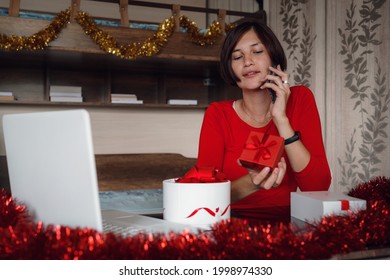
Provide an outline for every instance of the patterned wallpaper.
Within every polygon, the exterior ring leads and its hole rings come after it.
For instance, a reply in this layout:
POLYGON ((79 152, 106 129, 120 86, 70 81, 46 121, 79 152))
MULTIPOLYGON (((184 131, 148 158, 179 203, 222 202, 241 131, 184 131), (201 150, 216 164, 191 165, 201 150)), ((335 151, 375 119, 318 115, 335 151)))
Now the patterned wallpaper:
POLYGON ((311 88, 315 94, 321 117, 326 148, 333 175, 332 189, 346 192, 357 184, 378 176, 390 176, 390 35, 389 30, 390 0, 279 0, 270 2, 270 24, 284 45, 289 63, 290 83, 303 84, 311 88))
MULTIPOLYGON (((345 90, 342 94, 351 99, 353 107, 349 109, 359 113, 348 140, 345 144, 345 153, 337 158, 341 169, 340 185, 346 186, 370 179, 373 176, 381 173, 380 165, 384 159, 380 156, 383 152, 390 156, 389 145, 389 113, 390 93, 388 85, 389 73, 384 71, 384 62, 373 50, 380 46, 386 38, 382 38, 380 30, 384 28, 381 19, 385 12, 383 8, 385 0, 375 1, 365 1, 358 4, 351 1, 350 5, 345 11, 345 17, 344 26, 338 28, 339 38, 342 48, 338 55, 343 59, 344 71, 344 86, 345 90)), ((385 16, 390 15, 386 12, 385 16)))
POLYGON ((291 77, 292 77, 295 84, 301 84, 310 87, 311 83, 312 54, 313 46, 316 37, 313 33, 310 25, 307 20, 307 15, 302 10, 300 3, 304 4, 306 1, 297 1, 281 0, 279 15, 281 16, 281 20, 283 24, 283 30, 282 39, 286 46, 285 51, 290 64, 293 63, 294 67, 289 69, 291 77))

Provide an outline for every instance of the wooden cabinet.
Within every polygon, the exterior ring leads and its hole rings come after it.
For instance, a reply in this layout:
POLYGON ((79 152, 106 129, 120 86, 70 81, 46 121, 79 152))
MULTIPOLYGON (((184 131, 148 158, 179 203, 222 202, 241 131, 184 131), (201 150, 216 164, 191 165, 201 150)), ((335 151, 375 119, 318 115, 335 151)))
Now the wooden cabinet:
MULTIPOLYGON (((160 53, 154 56, 129 60, 105 53, 85 34, 78 24, 70 24, 61 33, 59 37, 44 50, 30 51, 0 51, 0 91, 12 91, 17 100, 12 102, 0 101, 1 103, 24 104, 38 104, 51 105, 49 94, 50 85, 70 85, 81 86, 84 102, 80 104, 71 103, 72 106, 105 106, 184 107, 176 105, 167 106, 167 99, 195 99, 199 102, 197 106, 191 106, 185 105, 186 108, 205 108, 210 102, 218 100, 237 97, 239 93, 236 89, 226 85, 220 78, 218 70, 219 64, 218 60, 220 44, 222 39, 212 46, 199 46, 192 43, 186 33, 176 32, 172 35, 160 53), (138 98, 144 101, 143 105, 110 104, 110 93, 129 93, 136 94, 138 98)), ((26 19, 14 17, 0 17, 1 34, 30 36, 47 25, 47 21, 26 19), (25 32, 23 26, 30 26, 25 32)), ((155 31, 116 27, 107 27, 103 30, 114 36, 120 44, 128 43, 130 37, 137 41, 141 41, 153 35, 155 31)), ((60 103, 65 106, 70 104, 60 103)))
MULTIPOLYGON (((235 91, 226 86, 219 76, 218 69, 218 62, 210 61, 183 60, 163 58, 145 58, 133 60, 124 60, 108 54, 93 54, 74 51, 70 52, 62 51, 38 51, 36 52, 0 52, 0 91, 12 91, 17 100, 11 103, 18 104, 34 103, 50 105, 49 92, 50 85, 64 85, 81 86, 84 102, 80 104, 71 103, 71 105, 90 106, 154 106, 165 107, 168 99, 195 99, 199 102, 197 106, 184 106, 190 108, 203 108, 213 101, 222 99, 234 95, 235 91), (144 105, 135 105, 111 104, 110 93, 127 93, 136 94, 138 98, 144 101, 144 105)), ((60 103, 65 106, 69 104, 60 103)))
MULTIPOLYGON (((91 106, 114 106, 173 107, 166 104, 168 99, 197 99, 198 106, 184 106, 188 108, 204 108, 211 102, 219 100, 238 98, 240 94, 239 90, 224 83, 218 74, 220 49, 223 37, 216 37, 212 45, 206 44, 202 46, 193 43, 191 32, 181 32, 179 27, 192 25, 188 22, 181 23, 181 11, 204 13, 205 19, 214 14, 223 33, 226 29, 226 15, 242 18, 235 23, 248 19, 266 22, 266 14, 262 9, 253 13, 167 4, 142 1, 111 1, 101 0, 95 1, 110 4, 119 4, 121 26, 104 25, 99 27, 99 34, 104 34, 115 40, 115 46, 125 46, 147 42, 156 36, 156 30, 129 28, 129 11, 136 6, 148 9, 160 8, 170 10, 174 24, 174 32, 167 37, 163 47, 154 56, 130 60, 122 59, 104 52, 86 33, 91 33, 91 24, 88 28, 77 20, 81 7, 81 0, 70 0, 69 10, 62 11, 60 20, 53 19, 54 28, 48 29, 52 22, 46 19, 51 16, 43 11, 44 17, 34 15, 34 19, 20 16, 21 9, 20 0, 11 0, 8 8, 0 18, 0 35, 29 38, 31 43, 36 39, 35 35, 56 33, 55 40, 49 42, 48 46, 45 50, 23 51, 6 51, 0 47, 0 91, 12 91, 17 100, 8 102, 0 100, 0 104, 27 104, 52 105, 49 96, 50 85, 74 85, 82 87, 83 103, 70 105, 91 106), (136 94, 138 98, 144 101, 144 105, 134 105, 112 104, 110 100, 110 93, 129 93, 136 94), (69 19, 63 15, 69 15, 69 19)), ((68 105, 66 102, 59 105, 68 105)))

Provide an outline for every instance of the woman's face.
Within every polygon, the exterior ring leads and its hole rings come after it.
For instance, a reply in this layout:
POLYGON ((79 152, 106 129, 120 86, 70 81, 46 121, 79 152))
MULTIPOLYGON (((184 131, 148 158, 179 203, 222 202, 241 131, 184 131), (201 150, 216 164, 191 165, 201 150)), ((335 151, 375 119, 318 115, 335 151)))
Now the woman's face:
POLYGON ((267 50, 260 40, 255 31, 251 29, 244 34, 237 43, 231 55, 231 65, 234 73, 239 80, 237 84, 240 88, 254 90, 252 89, 257 89, 265 82, 265 78, 269 71, 269 66, 271 66, 271 59, 267 50))

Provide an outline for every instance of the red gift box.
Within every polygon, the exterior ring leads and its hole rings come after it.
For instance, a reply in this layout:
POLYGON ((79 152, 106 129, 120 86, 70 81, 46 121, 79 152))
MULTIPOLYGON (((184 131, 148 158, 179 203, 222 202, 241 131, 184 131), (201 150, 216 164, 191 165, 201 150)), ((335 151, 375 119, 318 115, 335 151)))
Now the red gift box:
POLYGON ((279 136, 261 133, 259 132, 251 131, 248 137, 247 141, 241 154, 239 160, 242 166, 250 169, 259 170, 267 166, 273 168, 277 166, 284 150, 284 139, 279 136))

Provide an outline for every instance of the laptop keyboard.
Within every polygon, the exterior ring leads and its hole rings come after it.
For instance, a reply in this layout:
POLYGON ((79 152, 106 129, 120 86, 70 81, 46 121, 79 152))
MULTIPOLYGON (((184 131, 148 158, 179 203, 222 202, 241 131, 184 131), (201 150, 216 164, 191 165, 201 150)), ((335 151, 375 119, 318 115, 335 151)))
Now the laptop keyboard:
POLYGON ((123 226, 111 224, 103 220, 103 232, 106 233, 111 233, 118 234, 124 236, 129 236, 134 235, 140 232, 140 228, 139 227, 127 226, 123 226))

